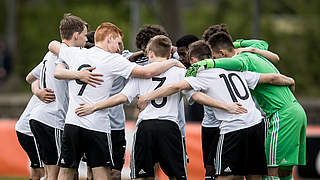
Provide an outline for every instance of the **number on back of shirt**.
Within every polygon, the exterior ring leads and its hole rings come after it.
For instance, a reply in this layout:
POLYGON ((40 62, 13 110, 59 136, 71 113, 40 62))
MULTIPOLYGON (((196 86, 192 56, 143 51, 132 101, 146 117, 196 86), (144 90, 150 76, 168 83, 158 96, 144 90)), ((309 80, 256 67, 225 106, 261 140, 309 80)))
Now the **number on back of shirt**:
MULTIPOLYGON (((167 97, 163 97, 161 103, 158 103, 154 100, 151 101, 151 104, 156 108, 160 108, 164 106, 165 106, 165 105, 167 102, 167 97)), ((158 78, 160 77, 152 77, 152 81, 158 81, 160 82, 156 88, 154 89, 156 89, 162 86, 164 83, 166 79, 166 77, 158 78)))
POLYGON ((241 100, 245 100, 249 98, 249 92, 241 78, 235 73, 231 73, 226 76, 226 74, 220 74, 219 77, 223 79, 226 85, 230 95, 233 102, 238 102, 237 97, 241 99, 241 100), (243 94, 242 96, 238 90, 239 87, 236 87, 236 86, 233 80, 233 77, 240 80, 238 81, 242 82, 241 83, 245 93, 244 96, 243 94))
MULTIPOLYGON (((77 84, 82 85, 80 90, 78 94, 78 96, 82 96, 83 93, 87 85, 88 84, 84 82, 77 79, 76 82, 77 84)), ((92 66, 88 64, 82 64, 77 70, 79 71, 83 69, 83 68, 87 68, 92 66)), ((92 72, 92 70, 89 71, 92 72)))

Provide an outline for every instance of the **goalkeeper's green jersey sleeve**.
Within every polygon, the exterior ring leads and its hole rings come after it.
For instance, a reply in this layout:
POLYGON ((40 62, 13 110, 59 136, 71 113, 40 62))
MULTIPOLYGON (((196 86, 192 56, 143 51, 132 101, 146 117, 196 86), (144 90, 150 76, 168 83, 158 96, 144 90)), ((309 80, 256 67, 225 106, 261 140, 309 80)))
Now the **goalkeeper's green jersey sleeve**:
POLYGON ((215 68, 220 68, 228 70, 241 71, 246 71, 248 70, 248 66, 247 57, 244 53, 237 55, 231 58, 225 58, 215 59, 215 68))
POLYGON ((234 48, 249 47, 265 50, 269 49, 268 48, 268 43, 266 41, 260 40, 246 40, 240 39, 233 42, 233 45, 236 47, 234 48))

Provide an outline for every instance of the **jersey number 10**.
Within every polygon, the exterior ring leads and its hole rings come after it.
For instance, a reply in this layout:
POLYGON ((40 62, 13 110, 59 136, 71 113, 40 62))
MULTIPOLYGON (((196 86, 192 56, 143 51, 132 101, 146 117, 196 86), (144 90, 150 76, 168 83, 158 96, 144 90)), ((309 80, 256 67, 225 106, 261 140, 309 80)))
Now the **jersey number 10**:
POLYGON ((249 93, 245 85, 241 79, 238 75, 234 73, 230 73, 229 75, 228 73, 228 77, 224 74, 220 74, 219 77, 224 79, 226 85, 233 102, 238 102, 236 96, 242 100, 245 100, 249 98, 249 93), (239 79, 244 89, 245 93, 244 95, 241 95, 238 90, 233 81, 232 77, 235 77, 239 79))

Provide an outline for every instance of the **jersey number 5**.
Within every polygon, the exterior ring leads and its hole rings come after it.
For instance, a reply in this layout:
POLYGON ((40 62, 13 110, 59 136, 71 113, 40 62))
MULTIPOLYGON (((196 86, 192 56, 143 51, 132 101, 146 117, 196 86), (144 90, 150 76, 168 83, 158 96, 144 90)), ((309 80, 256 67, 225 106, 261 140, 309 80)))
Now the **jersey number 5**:
MULTIPOLYGON (((82 85, 82 86, 78 94, 78 96, 82 96, 83 93, 87 85, 88 84, 84 82, 77 79, 76 78, 76 83, 80 85, 82 85)), ((91 67, 91 65, 87 64, 82 64, 77 70, 79 71, 84 68, 91 67)), ((92 72, 92 70, 89 71, 92 72)))
MULTIPOLYGON (((151 103, 155 108, 160 108, 164 106, 167 102, 167 97, 163 97, 163 99, 161 103, 159 104, 157 104, 155 100, 152 100, 151 103)), ((154 89, 156 89, 162 86, 164 83, 166 79, 166 77, 158 78, 160 77, 152 77, 152 81, 160 81, 160 82, 156 88, 154 89)))
POLYGON ((237 98, 235 97, 237 96, 239 98, 243 100, 245 100, 249 98, 249 93, 245 85, 241 79, 238 75, 234 73, 230 73, 229 75, 228 73, 228 77, 224 74, 220 74, 219 77, 224 79, 226 85, 231 97, 233 101, 234 102, 238 102, 237 98), (239 79, 244 89, 245 93, 243 96, 240 94, 238 90, 233 81, 232 77, 235 77, 239 79), (235 95, 236 93, 236 96, 235 95))

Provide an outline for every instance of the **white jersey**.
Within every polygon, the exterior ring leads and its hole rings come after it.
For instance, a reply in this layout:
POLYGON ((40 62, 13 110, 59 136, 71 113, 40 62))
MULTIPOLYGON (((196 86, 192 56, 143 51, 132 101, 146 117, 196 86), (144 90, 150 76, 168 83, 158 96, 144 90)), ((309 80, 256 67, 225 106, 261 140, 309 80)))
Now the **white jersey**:
MULTIPOLYGON (((165 85, 178 82, 184 79, 184 75, 186 70, 181 68, 173 67, 165 72, 155 77, 149 79, 131 78, 130 77, 129 81, 121 92, 124 96, 125 95, 128 99, 129 104, 137 95, 149 93, 155 89, 165 85)), ((181 101, 181 97, 180 93, 175 93, 175 94, 165 97, 154 100, 151 101, 143 111, 139 113, 138 119, 137 121, 137 125, 143 120, 156 119, 160 119, 173 121, 179 125, 178 120, 178 114, 179 104, 181 101)))
POLYGON ((220 123, 220 121, 216 119, 214 112, 212 108, 207 106, 203 106, 204 108, 204 117, 202 121, 202 124, 200 124, 204 127, 219 127, 220 123))
POLYGON ((103 74, 102 78, 104 82, 96 87, 93 87, 84 83, 79 80, 71 80, 68 82, 69 90, 69 97, 70 97, 68 110, 66 120, 66 124, 72 124, 87 129, 106 133, 110 133, 110 121, 108 115, 108 109, 100 110, 86 116, 80 117, 75 114, 75 110, 79 105, 81 103, 85 102, 91 104, 93 104, 103 100, 109 97, 113 81, 118 77, 121 76, 127 79, 131 73, 136 64, 130 62, 119 54, 115 53, 113 54, 105 51, 97 47, 93 47, 89 49, 84 49, 63 45, 60 50, 59 61, 66 64, 70 70, 74 70, 76 71, 86 67, 96 67, 94 72, 103 74))
MULTIPOLYGON (((21 133, 31 136, 33 136, 32 132, 31 131, 29 123, 31 111, 37 106, 39 102, 41 102, 34 94, 30 99, 24 111, 19 118, 15 126, 15 130, 21 133)), ((40 64, 36 66, 31 72, 37 79, 40 79, 40 75, 42 64, 40 64)))
POLYGON ((68 106, 68 100, 67 81, 54 78, 54 74, 56 63, 58 57, 54 53, 48 52, 45 56, 42 62, 41 61, 42 67, 40 77, 40 89, 48 88, 53 90, 55 95, 55 101, 48 103, 41 102, 33 109, 31 113, 30 118, 38 121, 51 127, 63 130, 64 126, 65 119, 68 106))
MULTIPOLYGON (((121 104, 116 106, 108 108, 109 110, 108 117, 109 115, 111 130, 123 130, 125 127, 125 113, 123 108, 123 104, 121 104)), ((122 77, 117 77, 113 82, 112 87, 110 92, 110 96, 112 96, 119 93, 124 87, 126 83, 126 79, 122 77)))
POLYGON ((229 103, 238 102, 242 104, 242 106, 248 110, 248 113, 242 114, 232 114, 220 109, 213 108, 214 113, 217 119, 217 120, 221 121, 220 128, 220 134, 223 134, 250 127, 259 123, 263 120, 260 112, 256 107, 248 88, 254 89, 258 82, 260 75, 257 73, 249 72, 245 72, 227 71, 223 69, 216 68, 214 69, 210 69, 199 72, 196 77, 186 77, 185 80, 191 85, 193 89, 200 90, 213 98, 229 103))

